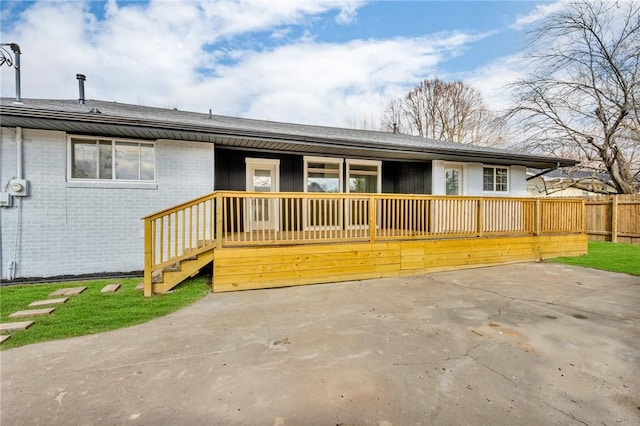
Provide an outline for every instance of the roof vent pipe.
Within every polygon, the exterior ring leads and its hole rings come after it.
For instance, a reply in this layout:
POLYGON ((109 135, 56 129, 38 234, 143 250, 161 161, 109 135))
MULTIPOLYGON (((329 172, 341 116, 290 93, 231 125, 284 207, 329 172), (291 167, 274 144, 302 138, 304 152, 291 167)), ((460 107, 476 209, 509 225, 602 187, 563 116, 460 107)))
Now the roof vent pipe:
POLYGON ((79 93, 78 104, 83 105, 85 104, 85 98, 84 81, 86 80, 86 76, 83 74, 76 74, 76 79, 78 80, 79 88, 79 93))

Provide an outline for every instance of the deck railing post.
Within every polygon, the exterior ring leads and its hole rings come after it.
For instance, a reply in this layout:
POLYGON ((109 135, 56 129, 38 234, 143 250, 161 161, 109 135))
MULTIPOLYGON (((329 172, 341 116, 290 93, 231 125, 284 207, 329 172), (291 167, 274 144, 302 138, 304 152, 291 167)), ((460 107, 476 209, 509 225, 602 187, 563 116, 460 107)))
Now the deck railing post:
POLYGON ((375 242, 376 226, 376 198, 372 196, 369 196, 369 238, 371 243, 375 242))
POLYGON ((215 226, 216 243, 217 247, 223 247, 223 206, 224 198, 223 194, 217 194, 215 198, 216 207, 215 226))
POLYGON ((484 200, 481 198, 477 200, 477 232, 479 237, 483 237, 484 225, 484 200))
POLYGON ((144 289, 144 296, 149 298, 152 294, 152 271, 154 256, 154 242, 152 236, 152 220, 148 218, 144 220, 144 283, 143 281, 144 289))
POLYGON ((541 201, 538 197, 535 202, 534 221, 535 219, 534 226, 534 235, 540 235, 541 229, 541 201))

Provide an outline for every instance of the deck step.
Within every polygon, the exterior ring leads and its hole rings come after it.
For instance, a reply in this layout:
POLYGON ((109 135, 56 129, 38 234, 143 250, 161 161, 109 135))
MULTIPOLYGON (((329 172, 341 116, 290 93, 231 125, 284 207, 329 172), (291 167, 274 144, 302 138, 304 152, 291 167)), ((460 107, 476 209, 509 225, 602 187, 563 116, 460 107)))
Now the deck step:
POLYGON ((213 261, 213 249, 212 249, 183 260, 169 267, 165 267, 160 271, 155 271, 152 275, 152 290, 154 294, 166 293, 188 278, 195 276, 202 268, 213 261))

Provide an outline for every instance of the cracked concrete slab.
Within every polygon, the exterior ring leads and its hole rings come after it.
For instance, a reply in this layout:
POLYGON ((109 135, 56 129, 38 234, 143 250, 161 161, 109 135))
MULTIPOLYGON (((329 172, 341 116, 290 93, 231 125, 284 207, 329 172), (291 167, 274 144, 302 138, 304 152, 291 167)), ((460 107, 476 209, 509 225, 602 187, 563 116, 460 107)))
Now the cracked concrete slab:
POLYGON ((208 295, 192 306, 149 323, 112 332, 6 350, 1 355, 1 424, 152 424, 227 425, 264 424, 274 425, 323 424, 361 425, 451 424, 640 424, 640 312, 640 278, 543 262, 520 264, 409 277, 208 295))

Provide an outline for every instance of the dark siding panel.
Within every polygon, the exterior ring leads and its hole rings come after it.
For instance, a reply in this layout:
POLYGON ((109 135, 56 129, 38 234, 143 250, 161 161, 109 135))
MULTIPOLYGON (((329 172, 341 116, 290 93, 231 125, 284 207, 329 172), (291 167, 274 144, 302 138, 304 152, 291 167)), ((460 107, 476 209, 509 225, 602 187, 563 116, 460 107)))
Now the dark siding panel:
POLYGON ((382 191, 385 193, 410 194, 431 194, 431 182, 432 166, 430 162, 383 162, 382 169, 382 191))

